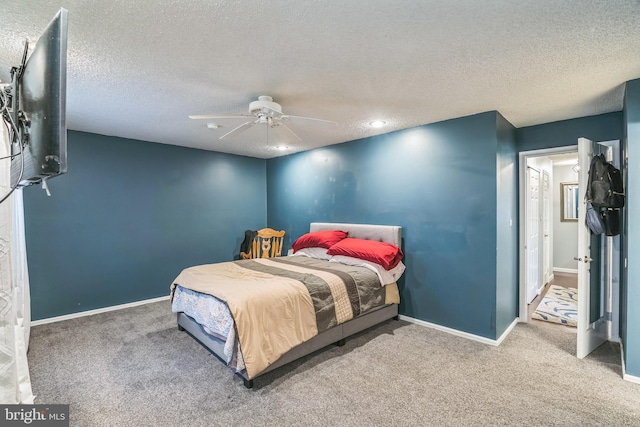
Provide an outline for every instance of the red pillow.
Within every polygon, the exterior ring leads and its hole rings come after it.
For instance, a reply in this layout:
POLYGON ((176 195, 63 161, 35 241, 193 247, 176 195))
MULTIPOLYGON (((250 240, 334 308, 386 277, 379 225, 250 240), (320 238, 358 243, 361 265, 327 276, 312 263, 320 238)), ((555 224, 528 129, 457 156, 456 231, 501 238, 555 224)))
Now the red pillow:
POLYGON ((327 253, 330 255, 340 255, 358 258, 379 264, 386 270, 390 270, 397 266, 403 257, 403 254, 400 248, 389 243, 360 239, 350 238, 346 238, 330 247, 327 253))
POLYGON ((294 253, 301 249, 305 248, 314 247, 329 248, 336 243, 347 237, 348 233, 340 230, 327 230, 308 233, 298 238, 292 245, 294 253))

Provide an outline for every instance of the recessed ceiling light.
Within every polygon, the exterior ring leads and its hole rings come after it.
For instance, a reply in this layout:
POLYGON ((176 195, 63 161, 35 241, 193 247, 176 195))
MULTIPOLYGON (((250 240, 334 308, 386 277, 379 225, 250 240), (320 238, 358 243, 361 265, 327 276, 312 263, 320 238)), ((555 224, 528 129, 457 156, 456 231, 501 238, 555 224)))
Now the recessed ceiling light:
POLYGON ((385 123, 387 122, 380 120, 376 120, 369 123, 370 126, 376 128, 380 128, 387 124, 385 123))
POLYGON ((283 151, 288 149, 288 147, 283 145, 278 145, 280 146, 276 146, 275 148, 280 151, 283 151))
POLYGON ((220 125, 216 123, 207 123, 207 127, 210 129, 216 129, 220 127, 220 125))

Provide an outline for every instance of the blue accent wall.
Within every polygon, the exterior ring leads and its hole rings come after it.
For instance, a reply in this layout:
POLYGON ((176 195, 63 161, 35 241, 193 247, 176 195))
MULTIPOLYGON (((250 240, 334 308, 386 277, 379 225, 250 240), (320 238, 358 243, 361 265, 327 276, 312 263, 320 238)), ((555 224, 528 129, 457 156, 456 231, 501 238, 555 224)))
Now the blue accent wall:
MULTIPOLYGON (((496 339, 497 227, 497 112, 489 112, 368 138, 269 160, 267 164, 267 215, 270 226, 287 230, 287 244, 308 231, 309 223, 315 221, 390 224, 403 226, 406 273, 400 281, 401 303, 399 312, 408 316, 492 339, 496 339)), ((515 319, 515 305, 505 308, 507 301, 514 301, 517 284, 514 273, 517 264, 514 254, 507 267, 501 266, 500 329, 515 319)), ((515 151, 512 131, 501 117, 501 157, 507 169, 514 162, 515 151)), ((509 195, 500 201, 512 214, 516 202, 507 198, 515 196, 514 188, 507 184, 509 195)), ((514 246, 514 236, 502 236, 504 249, 514 246)), ((514 180, 513 170, 505 175, 514 180)))
POLYGON ((625 362, 626 373, 640 378, 640 223, 637 219, 640 215, 640 162, 640 78, 626 83, 624 106, 624 117, 623 162, 627 164, 624 169, 626 184, 625 190, 626 194, 625 218, 622 236, 623 245, 622 254, 624 267, 624 258, 628 259, 628 267, 623 272, 621 279, 621 304, 622 324, 621 328, 625 362))
POLYGON ((496 266, 496 338, 500 337, 513 322, 518 315, 518 228, 517 167, 515 129, 501 114, 497 113, 496 118, 497 148, 497 203, 496 207, 497 239, 496 266))
MULTIPOLYGON (((640 186, 640 79, 627 83, 624 111, 516 129, 497 112, 489 112, 335 145, 288 156, 264 160, 72 131, 68 139, 69 172, 50 181, 51 198, 36 186, 24 189, 27 250, 31 283, 32 316, 35 320, 167 295, 170 283, 183 268, 198 264, 231 260, 237 256, 245 229, 258 229, 267 226, 287 230, 285 249, 315 221, 395 224, 403 227, 406 273, 400 281, 401 314, 491 339, 497 339, 517 317, 517 155, 519 151, 574 145, 580 135, 598 141, 622 139, 623 157, 628 153, 626 218, 635 218, 640 210, 640 197, 634 197, 633 189, 640 186)), ((640 260, 640 228, 632 221, 624 221, 622 254, 629 259, 629 268, 621 274, 621 326, 627 374, 640 376, 640 260)))
POLYGON ((614 112, 605 114, 555 122, 516 129, 516 138, 518 146, 518 151, 526 151, 576 145, 578 138, 583 137, 596 141, 622 140, 622 112, 614 112))
POLYGON ((246 229, 258 229, 266 226, 266 160, 71 131, 68 135, 68 156, 69 172, 50 181, 51 198, 35 185, 24 190, 26 240, 31 288, 32 316, 35 320, 168 295, 170 284, 183 268, 193 265, 230 260, 237 256, 246 229))

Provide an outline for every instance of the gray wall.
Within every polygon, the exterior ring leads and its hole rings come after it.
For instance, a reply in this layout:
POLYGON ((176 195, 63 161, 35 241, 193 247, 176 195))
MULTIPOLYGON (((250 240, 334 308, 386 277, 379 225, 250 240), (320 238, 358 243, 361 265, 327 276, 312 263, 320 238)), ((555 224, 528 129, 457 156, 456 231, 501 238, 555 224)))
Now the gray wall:
POLYGON ((561 201, 560 184, 564 182, 578 182, 578 174, 573 171, 571 165, 563 165, 561 166, 553 166, 553 180, 551 188, 553 195, 552 217, 553 221, 553 268, 568 269, 574 270, 577 274, 578 262, 572 258, 578 256, 578 221, 561 221, 560 206, 561 201))

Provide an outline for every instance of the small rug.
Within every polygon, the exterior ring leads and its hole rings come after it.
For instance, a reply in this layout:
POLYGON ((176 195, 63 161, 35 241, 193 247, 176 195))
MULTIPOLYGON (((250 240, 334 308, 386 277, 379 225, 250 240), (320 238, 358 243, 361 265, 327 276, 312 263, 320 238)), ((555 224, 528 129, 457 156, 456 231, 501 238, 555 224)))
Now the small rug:
POLYGON ((575 327, 577 326, 577 316, 578 300, 576 288, 567 288, 555 285, 552 285, 535 311, 532 315, 532 318, 535 319, 562 324, 575 327))

